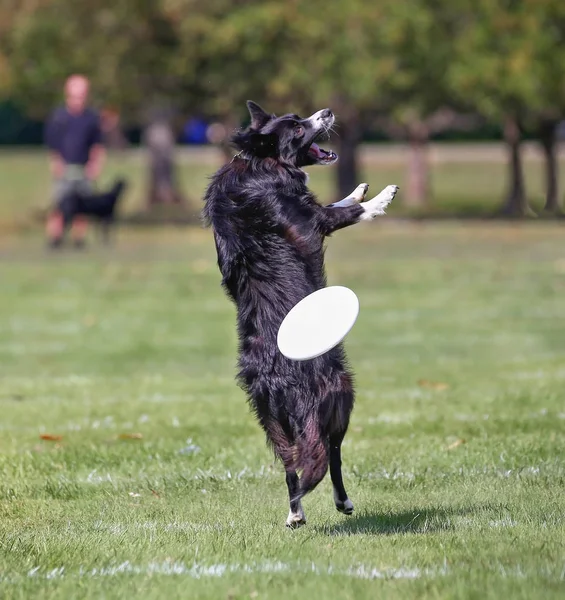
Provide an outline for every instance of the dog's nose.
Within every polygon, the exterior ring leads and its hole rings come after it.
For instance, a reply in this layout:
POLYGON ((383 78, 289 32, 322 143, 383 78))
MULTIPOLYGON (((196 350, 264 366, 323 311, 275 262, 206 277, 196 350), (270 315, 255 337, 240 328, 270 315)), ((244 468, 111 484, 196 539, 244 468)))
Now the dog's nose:
POLYGON ((322 110, 321 115, 322 118, 331 118, 333 115, 332 111, 328 108, 322 110))

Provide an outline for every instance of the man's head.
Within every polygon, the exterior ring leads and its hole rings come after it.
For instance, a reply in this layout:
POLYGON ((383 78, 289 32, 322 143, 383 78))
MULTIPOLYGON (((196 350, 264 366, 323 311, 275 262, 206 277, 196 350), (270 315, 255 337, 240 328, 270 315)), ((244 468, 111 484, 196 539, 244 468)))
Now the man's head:
POLYGON ((85 76, 76 74, 70 76, 65 83, 65 100, 67 108, 71 113, 80 113, 84 111, 87 105, 90 85, 89 81, 85 76))

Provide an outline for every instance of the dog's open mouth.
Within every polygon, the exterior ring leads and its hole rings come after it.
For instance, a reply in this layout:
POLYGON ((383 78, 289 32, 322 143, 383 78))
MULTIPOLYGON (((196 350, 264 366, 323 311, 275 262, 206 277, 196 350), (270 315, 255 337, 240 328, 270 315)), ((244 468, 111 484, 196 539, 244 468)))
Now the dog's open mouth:
POLYGON ((318 163, 323 164, 330 164, 336 161, 338 157, 336 153, 330 150, 328 151, 323 149, 315 143, 312 143, 308 150, 308 154, 318 163))

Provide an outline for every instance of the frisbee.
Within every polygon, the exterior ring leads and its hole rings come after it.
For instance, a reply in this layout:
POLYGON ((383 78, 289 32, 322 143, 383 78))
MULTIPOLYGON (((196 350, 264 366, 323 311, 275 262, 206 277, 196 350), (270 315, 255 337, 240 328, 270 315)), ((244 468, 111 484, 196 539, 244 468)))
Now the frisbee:
POLYGON ((279 329, 277 339, 278 348, 285 357, 295 361, 301 361, 315 358, 329 351, 342 341, 351 330, 359 313, 359 301, 355 293, 347 287, 339 286, 330 286, 316 291, 306 297, 295 305, 286 316, 279 329))

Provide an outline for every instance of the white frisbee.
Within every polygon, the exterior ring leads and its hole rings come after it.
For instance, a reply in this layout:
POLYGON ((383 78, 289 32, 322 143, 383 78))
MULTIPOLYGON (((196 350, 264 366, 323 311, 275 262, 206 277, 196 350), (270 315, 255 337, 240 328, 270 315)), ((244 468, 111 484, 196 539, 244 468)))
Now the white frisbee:
POLYGON ((352 328, 359 314, 359 301, 355 293, 348 288, 341 286, 331 286, 319 290, 307 296, 293 307, 283 321, 278 331, 277 342, 280 352, 290 360, 301 361, 315 358, 329 351, 342 341, 352 328))

